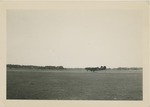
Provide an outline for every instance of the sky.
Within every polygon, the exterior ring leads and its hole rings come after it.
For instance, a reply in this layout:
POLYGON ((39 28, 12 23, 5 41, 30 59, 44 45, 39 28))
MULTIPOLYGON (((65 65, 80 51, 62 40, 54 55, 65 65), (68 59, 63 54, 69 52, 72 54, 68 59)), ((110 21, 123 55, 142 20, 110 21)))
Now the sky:
POLYGON ((136 10, 83 10, 77 9, 79 10, 8 10, 7 13, 7 64, 37 65, 41 65, 43 66, 48 65, 70 67, 87 67, 91 66, 93 67, 97 66, 118 67, 142 67, 142 13, 136 10))

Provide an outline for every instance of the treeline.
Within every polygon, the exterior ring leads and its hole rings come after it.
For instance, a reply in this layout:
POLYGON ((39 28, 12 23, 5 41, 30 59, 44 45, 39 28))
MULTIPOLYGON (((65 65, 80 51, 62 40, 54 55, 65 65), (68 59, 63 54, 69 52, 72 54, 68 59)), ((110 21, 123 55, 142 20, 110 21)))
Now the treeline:
POLYGON ((108 69, 120 70, 142 70, 142 68, 140 67, 119 67, 117 68, 110 68, 108 69))
POLYGON ((94 71, 106 70, 106 66, 103 66, 99 67, 87 67, 85 68, 87 71, 96 72, 94 71))
POLYGON ((11 64, 7 64, 7 68, 10 69, 49 69, 56 70, 54 69, 59 70, 61 70, 65 68, 62 66, 41 66, 27 65, 17 65, 11 64))

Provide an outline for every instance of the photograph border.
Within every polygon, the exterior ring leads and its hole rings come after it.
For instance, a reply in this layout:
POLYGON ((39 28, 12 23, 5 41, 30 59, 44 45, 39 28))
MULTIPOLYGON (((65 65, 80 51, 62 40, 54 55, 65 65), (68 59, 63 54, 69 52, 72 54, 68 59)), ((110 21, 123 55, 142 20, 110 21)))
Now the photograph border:
POLYGON ((101 106, 106 107, 113 107, 111 106, 118 107, 150 107, 149 98, 149 94, 150 85, 149 80, 150 82, 149 75, 150 77, 149 68, 150 64, 149 63, 149 52, 150 54, 149 46, 150 48, 149 39, 149 26, 150 22, 149 21, 150 7, 148 2, 144 1, 92 1, 59 1, 31 2, 17 2, 13 1, 15 2, 0 2, 0 88, 0 107, 40 107, 42 106, 47 107, 51 106, 56 107, 76 107, 74 106, 81 107, 85 106, 90 107, 97 107, 101 106), (32 9, 36 10, 59 9, 84 9, 84 8, 97 10, 98 9, 127 9, 137 9, 143 12, 143 18, 142 16, 143 26, 143 30, 142 28, 143 35, 142 40, 143 44, 142 49, 143 47, 143 100, 141 101, 119 101, 121 100, 116 101, 102 100, 98 101, 92 100, 93 101, 84 100, 86 101, 80 100, 79 101, 73 100, 22 100, 7 100, 6 97, 6 84, 7 80, 6 75, 6 62, 7 56, 6 58, 7 52, 6 46, 7 40, 7 33, 6 29, 7 21, 6 23, 7 10, 16 9, 28 10, 32 9))

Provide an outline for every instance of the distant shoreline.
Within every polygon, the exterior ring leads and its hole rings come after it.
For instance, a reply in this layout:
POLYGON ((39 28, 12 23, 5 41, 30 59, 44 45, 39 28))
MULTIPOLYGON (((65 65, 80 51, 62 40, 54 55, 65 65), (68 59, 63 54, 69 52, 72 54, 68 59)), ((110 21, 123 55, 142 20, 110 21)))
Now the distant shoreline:
MULTIPOLYGON (((29 68, 29 70, 33 69, 34 71, 34 69, 39 70, 37 69, 42 70, 73 70, 71 69, 77 70, 81 70, 86 68, 65 68, 62 66, 42 66, 30 65, 26 65, 12 64, 8 64, 6 65, 7 69, 13 70, 14 69, 24 69, 28 70, 29 68)), ((107 68, 107 70, 141 70, 144 68, 140 67, 119 67, 115 68, 107 68)))
MULTIPOLYGON (((10 72, 19 72, 17 73, 21 72, 19 73, 24 72, 25 73, 26 72, 30 72, 39 73, 37 72, 41 73, 39 72, 43 73, 41 72, 45 73, 43 72, 56 73, 92 73, 94 72, 89 71, 85 71, 87 70, 83 68, 78 69, 80 68, 75 69, 77 68, 60 69, 31 69, 27 68, 29 69, 19 68, 12 68, 14 69, 7 68, 7 70, 5 71, 10 72)), ((105 70, 95 71, 94 73, 141 73, 144 71, 142 69, 138 69, 134 70, 135 69, 131 70, 127 69, 125 70, 121 69, 123 70, 117 69, 107 69, 105 70)))

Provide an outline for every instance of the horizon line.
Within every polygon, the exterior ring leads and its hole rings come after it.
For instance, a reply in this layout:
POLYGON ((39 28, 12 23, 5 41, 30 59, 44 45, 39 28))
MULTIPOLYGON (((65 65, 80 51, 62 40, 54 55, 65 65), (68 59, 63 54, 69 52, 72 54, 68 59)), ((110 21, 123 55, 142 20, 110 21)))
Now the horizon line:
POLYGON ((28 66, 39 66, 43 67, 50 66, 54 66, 58 67, 59 66, 63 66, 65 68, 80 68, 93 67, 97 67, 106 66, 108 68, 142 68, 144 67, 131 66, 133 67, 129 66, 131 67, 127 66, 123 66, 113 67, 108 67, 105 65, 97 66, 93 66, 79 67, 65 67, 62 65, 41 65, 27 64, 5 64, 8 65, 15 65, 28 66))

